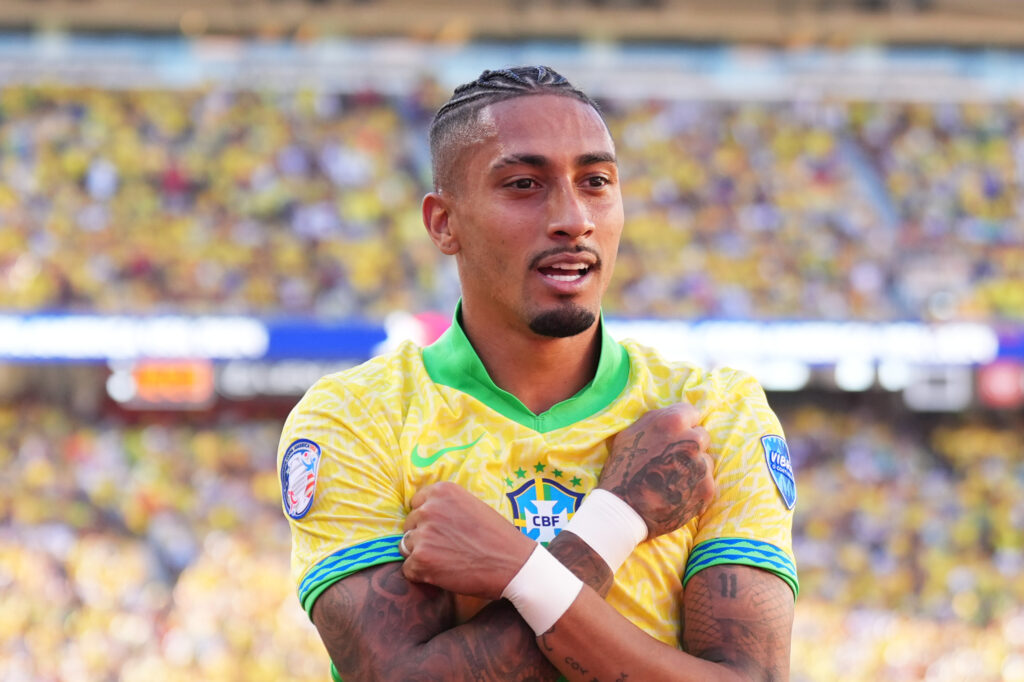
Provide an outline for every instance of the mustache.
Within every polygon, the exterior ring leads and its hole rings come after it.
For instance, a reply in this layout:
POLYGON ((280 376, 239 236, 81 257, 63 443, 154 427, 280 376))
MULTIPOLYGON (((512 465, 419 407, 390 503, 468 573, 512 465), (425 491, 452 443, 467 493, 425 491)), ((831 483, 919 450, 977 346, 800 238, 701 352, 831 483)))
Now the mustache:
POLYGON ((599 254, 594 248, 584 245, 578 245, 574 247, 555 247, 536 254, 531 260, 530 265, 530 269, 536 269, 543 260, 555 256, 565 254, 588 253, 594 256, 596 262, 591 267, 596 269, 601 267, 602 260, 599 254))

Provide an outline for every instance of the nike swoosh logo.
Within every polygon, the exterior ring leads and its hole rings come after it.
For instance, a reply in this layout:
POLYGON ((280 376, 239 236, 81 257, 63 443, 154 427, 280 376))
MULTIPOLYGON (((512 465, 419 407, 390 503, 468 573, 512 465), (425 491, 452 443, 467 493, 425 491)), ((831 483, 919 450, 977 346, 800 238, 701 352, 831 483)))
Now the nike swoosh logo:
POLYGON ((419 468, 427 467, 431 465, 448 452, 467 449, 473 446, 483 438, 483 433, 477 439, 470 443, 456 446, 446 447, 427 457, 420 456, 418 453, 418 443, 414 448, 410 456, 412 464, 419 468))

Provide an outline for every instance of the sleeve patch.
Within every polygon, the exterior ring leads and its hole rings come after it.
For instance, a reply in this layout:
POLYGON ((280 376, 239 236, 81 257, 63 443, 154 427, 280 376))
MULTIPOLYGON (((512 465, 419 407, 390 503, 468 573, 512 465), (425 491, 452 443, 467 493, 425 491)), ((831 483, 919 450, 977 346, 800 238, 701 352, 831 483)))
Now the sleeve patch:
POLYGON ((761 439, 765 454, 766 463, 771 476, 788 509, 792 509, 796 503, 797 495, 794 475, 791 460, 786 442, 781 436, 773 435, 765 435, 761 439))
POLYGON ((307 439, 297 439, 289 445, 283 457, 280 474, 283 502, 286 513, 292 518, 297 520, 303 518, 309 511, 312 505, 321 455, 321 447, 316 443, 307 439))

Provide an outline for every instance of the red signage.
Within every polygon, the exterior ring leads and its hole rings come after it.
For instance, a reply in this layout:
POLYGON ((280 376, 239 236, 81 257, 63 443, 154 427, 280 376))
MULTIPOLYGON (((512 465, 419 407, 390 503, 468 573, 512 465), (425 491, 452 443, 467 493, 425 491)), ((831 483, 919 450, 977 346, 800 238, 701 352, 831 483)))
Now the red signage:
POLYGON ((1016 362, 1008 361, 999 361, 980 368, 977 375, 978 397, 985 406, 994 408, 1009 409, 1020 407, 1024 402, 1024 367, 1016 362))

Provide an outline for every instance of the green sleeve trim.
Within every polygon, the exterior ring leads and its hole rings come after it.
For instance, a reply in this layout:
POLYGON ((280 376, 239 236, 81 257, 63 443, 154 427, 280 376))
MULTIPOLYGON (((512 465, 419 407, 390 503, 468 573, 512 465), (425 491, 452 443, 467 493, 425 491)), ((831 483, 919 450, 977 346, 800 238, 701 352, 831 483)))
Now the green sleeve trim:
POLYGON ((751 566, 766 570, 778 576, 791 587, 795 599, 799 592, 799 585, 795 563, 787 553, 770 543, 754 539, 740 538, 716 538, 697 545, 689 556, 683 578, 683 586, 687 584, 690 579, 700 571, 711 566, 730 564, 751 566))
POLYGON ((334 583, 354 573, 376 565, 404 560, 398 550, 402 534, 396 534, 370 540, 339 551, 323 559, 310 570, 299 586, 299 599, 305 611, 312 619, 312 608, 317 598, 334 583))

